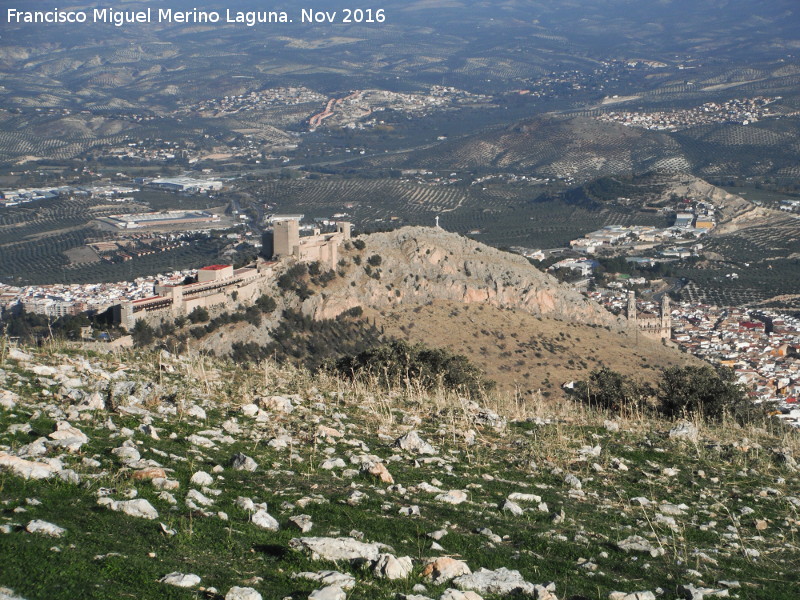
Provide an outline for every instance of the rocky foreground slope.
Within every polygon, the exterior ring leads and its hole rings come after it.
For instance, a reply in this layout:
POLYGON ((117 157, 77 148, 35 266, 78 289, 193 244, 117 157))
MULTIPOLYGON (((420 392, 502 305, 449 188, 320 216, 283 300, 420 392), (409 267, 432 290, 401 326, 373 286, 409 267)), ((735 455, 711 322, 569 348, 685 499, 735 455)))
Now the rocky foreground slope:
POLYGON ((72 598, 345 599, 470 600, 498 598, 579 599, 714 598, 796 598, 800 489, 796 460, 797 440, 754 429, 716 428, 588 414, 574 406, 523 405, 494 396, 480 405, 441 391, 430 396, 349 384, 267 364, 247 369, 224 361, 150 353, 99 356, 75 350, 0 349, 0 598, 72 598))

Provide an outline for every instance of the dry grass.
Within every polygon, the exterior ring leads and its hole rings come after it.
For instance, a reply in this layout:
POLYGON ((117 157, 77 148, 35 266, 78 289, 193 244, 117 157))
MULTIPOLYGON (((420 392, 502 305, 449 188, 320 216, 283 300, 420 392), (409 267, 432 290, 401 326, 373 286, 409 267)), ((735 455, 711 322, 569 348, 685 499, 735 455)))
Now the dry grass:
POLYGON ((487 304, 467 304, 438 300, 433 304, 416 307, 399 306, 381 311, 365 310, 366 314, 384 328, 388 336, 445 348, 466 356, 496 382, 501 390, 514 394, 535 405, 548 397, 563 398, 560 386, 566 382, 585 378, 592 370, 603 365, 636 379, 653 380, 662 367, 699 363, 695 358, 642 336, 623 334, 603 328, 539 317, 520 311, 503 310, 487 304))

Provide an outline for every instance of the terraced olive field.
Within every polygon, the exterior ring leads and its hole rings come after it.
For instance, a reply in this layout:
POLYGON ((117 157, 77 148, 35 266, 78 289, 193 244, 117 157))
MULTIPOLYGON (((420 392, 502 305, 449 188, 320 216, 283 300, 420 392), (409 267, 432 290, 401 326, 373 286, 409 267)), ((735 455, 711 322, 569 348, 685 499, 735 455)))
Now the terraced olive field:
POLYGON ((243 190, 250 196, 273 206, 276 213, 302 213, 308 218, 345 214, 362 230, 409 225, 434 225, 436 216, 440 216, 440 225, 447 230, 475 236, 481 241, 496 246, 520 246, 543 248, 564 246, 572 239, 606 225, 648 225, 665 226, 669 223, 661 216, 618 207, 590 208, 555 200, 544 202, 536 201, 543 193, 559 191, 559 186, 531 184, 437 185, 398 179, 356 179, 329 178, 268 182, 246 185, 243 190))
POLYGON ((800 294, 800 218, 776 214, 771 222, 743 229, 734 233, 712 237, 706 240, 704 251, 720 255, 723 261, 703 262, 692 268, 680 268, 676 270, 676 275, 689 277, 695 285, 684 290, 690 300, 726 306, 735 306, 763 302, 777 296, 800 294))

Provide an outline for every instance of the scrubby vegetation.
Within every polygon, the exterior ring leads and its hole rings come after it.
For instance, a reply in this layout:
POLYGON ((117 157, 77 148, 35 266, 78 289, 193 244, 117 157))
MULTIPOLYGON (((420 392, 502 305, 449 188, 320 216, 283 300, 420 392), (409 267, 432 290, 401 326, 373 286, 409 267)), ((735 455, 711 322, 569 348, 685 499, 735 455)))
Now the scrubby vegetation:
POLYGON ((658 380, 653 382, 641 382, 605 367, 593 370, 587 379, 576 382, 573 387, 566 390, 573 399, 595 409, 608 411, 618 414, 643 414, 657 415, 670 419, 680 418, 710 422, 720 422, 727 417, 742 423, 762 422, 769 407, 756 408, 752 405, 743 386, 736 383, 732 371, 724 367, 716 369, 709 365, 698 366, 688 365, 670 367, 662 370, 658 380))
POLYGON ((352 356, 345 356, 335 362, 335 371, 342 376, 354 379, 368 377, 387 387, 419 387, 429 391, 442 386, 478 397, 494 387, 494 383, 485 378, 484 374, 465 357, 440 348, 430 348, 421 344, 410 344, 401 340, 395 340, 364 351, 352 356))

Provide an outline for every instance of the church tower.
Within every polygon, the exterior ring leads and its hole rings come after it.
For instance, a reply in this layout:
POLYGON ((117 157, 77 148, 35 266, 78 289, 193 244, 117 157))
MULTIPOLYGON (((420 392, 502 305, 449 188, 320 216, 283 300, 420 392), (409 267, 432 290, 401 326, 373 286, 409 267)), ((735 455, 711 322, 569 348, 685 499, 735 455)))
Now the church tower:
POLYGON ((668 294, 664 293, 661 304, 661 337, 667 339, 671 338, 671 323, 670 300, 668 294))
POLYGON ((627 303, 626 316, 629 321, 636 321, 637 317, 636 306, 636 299, 634 291, 629 291, 628 294, 627 303))

